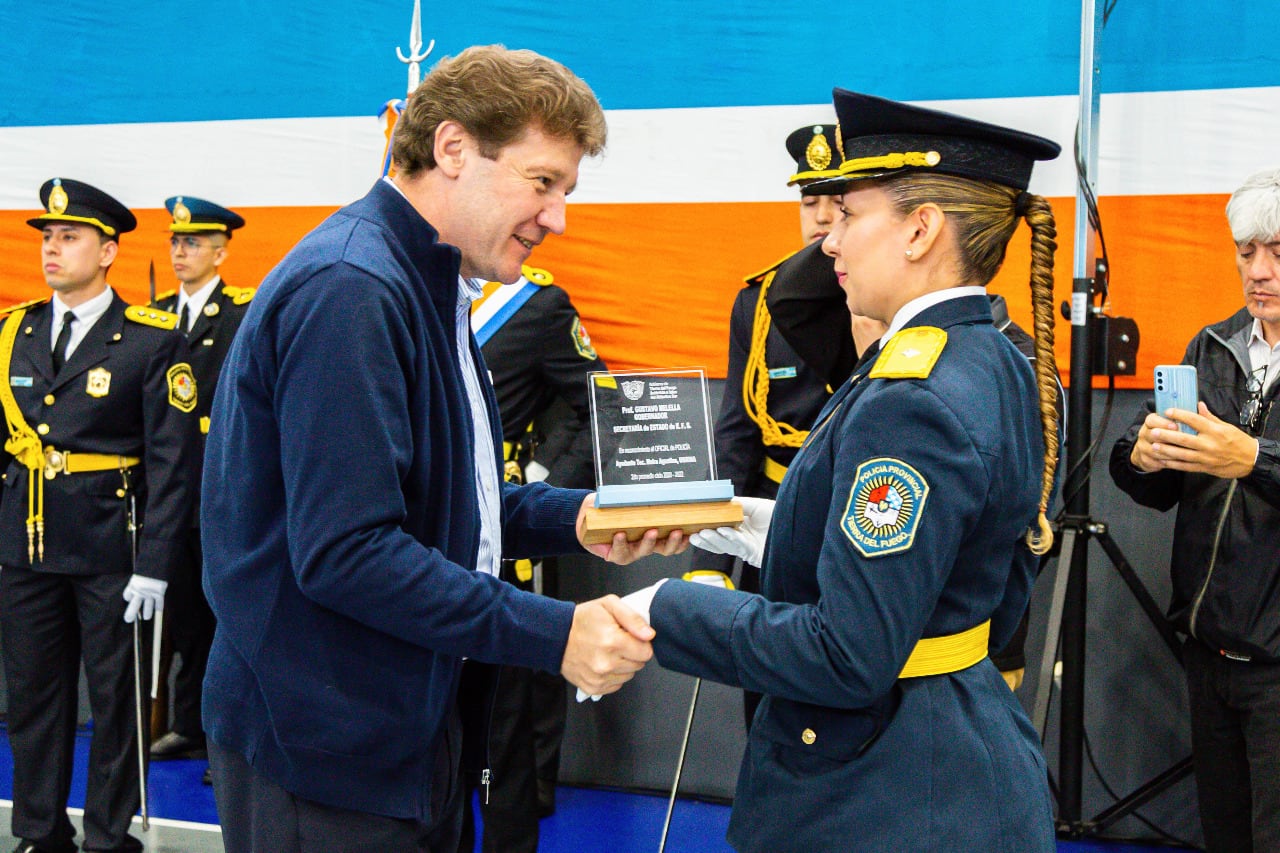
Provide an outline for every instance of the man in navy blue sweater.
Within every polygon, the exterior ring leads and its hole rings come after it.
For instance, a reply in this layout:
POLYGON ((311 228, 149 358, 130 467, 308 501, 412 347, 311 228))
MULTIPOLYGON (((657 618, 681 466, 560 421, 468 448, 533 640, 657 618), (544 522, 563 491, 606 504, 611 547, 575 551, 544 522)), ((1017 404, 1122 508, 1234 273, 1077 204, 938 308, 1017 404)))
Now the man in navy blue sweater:
MULTIPOLYGON (((590 89, 566 68, 537 54, 494 47, 471 48, 438 64, 410 99, 392 140, 396 176, 379 181, 365 198, 337 212, 304 239, 264 281, 230 351, 214 405, 206 456, 202 518, 205 541, 205 589, 218 622, 205 682, 204 719, 227 851, 454 850, 460 823, 459 763, 484 771, 485 755, 461 754, 463 727, 480 726, 465 742, 483 747, 492 663, 556 671, 592 695, 615 691, 650 659, 652 630, 614 595, 579 605, 521 591, 497 579, 500 560, 576 551, 589 491, 502 484, 497 404, 468 321, 475 280, 515 281, 534 246, 565 228, 565 199, 576 183, 580 159, 601 152, 606 133, 603 113, 590 89)), ((685 549, 679 532, 661 541, 652 532, 632 544, 622 535, 590 550, 616 563, 685 549)))

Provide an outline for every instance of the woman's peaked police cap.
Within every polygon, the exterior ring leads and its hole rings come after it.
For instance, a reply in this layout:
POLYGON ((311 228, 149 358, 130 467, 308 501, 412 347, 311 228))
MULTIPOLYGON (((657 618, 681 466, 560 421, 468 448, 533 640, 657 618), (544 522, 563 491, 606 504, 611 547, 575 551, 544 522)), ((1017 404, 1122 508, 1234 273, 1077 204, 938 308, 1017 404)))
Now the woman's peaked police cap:
MULTIPOLYGON (((1062 150, 1057 143, 1039 136, 949 113, 836 88, 832 94, 838 121, 838 139, 843 155, 839 176, 820 182, 835 187, 857 180, 913 172, 945 174, 998 183, 1019 190, 1027 190, 1034 162, 1055 159, 1062 150)), ((818 187, 812 184, 805 188, 811 192, 818 187)))

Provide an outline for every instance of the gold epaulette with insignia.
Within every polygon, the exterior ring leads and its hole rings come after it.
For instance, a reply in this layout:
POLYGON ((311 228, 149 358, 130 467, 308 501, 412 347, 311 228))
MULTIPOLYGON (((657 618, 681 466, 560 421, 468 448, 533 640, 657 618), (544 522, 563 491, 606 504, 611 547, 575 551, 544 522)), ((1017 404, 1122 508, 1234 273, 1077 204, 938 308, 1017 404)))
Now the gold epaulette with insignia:
POLYGON ((31 300, 2 308, 0 308, 0 317, 5 316, 14 311, 23 309, 46 302, 48 297, 31 300))
POLYGON ((256 293, 256 288, 252 287, 235 287, 228 285, 222 288, 223 293, 231 298, 234 304, 238 305, 245 304, 251 301, 256 293))
POLYGON ((143 306, 129 306, 125 312, 126 318, 134 322, 144 325, 170 330, 176 329, 179 318, 177 314, 156 308, 143 306))
POLYGON ((922 326, 903 329, 895 334, 886 345, 869 374, 869 378, 927 378, 946 345, 948 334, 941 328, 922 326))
POLYGON ((529 281, 540 286, 546 286, 554 283, 554 278, 552 274, 546 270, 526 265, 523 265, 521 270, 524 277, 529 281))
POLYGON ((796 254, 802 250, 797 250, 786 255, 767 267, 751 275, 744 277, 743 282, 748 285, 762 283, 764 278, 770 273, 773 272, 785 262, 796 254))

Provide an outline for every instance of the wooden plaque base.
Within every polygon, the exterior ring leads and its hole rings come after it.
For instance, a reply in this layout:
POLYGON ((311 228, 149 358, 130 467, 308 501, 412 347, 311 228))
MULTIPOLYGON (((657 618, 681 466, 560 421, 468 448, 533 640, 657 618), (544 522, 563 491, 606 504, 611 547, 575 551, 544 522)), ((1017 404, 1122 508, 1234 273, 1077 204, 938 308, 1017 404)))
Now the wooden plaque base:
POLYGON ((657 529, 660 537, 666 537, 672 530, 682 529, 687 535, 708 528, 739 525, 743 520, 742 505, 731 501, 665 504, 602 508, 594 507, 587 509, 583 539, 586 544, 609 543, 617 531, 624 531, 629 541, 639 540, 650 529, 657 529))

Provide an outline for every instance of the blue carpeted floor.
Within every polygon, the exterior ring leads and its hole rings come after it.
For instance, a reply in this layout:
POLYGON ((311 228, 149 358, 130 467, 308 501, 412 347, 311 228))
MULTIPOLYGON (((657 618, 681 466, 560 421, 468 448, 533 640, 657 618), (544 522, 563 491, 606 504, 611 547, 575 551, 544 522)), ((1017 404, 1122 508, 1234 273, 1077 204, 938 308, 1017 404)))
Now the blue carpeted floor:
MULTIPOLYGON (((560 787, 557 798, 557 813, 542 822, 540 850, 544 853, 583 853, 587 851, 606 851, 610 853, 653 853, 658 849, 667 803, 666 797, 600 790, 560 787)), ((200 783, 205 761, 179 760, 151 764, 148 797, 151 817, 202 824, 217 824, 212 789, 200 783)), ((665 849, 671 853, 732 853, 724 839, 729 817, 729 807, 681 799, 676 805, 665 849)), ((1075 842, 1059 841, 1059 853, 1141 853, 1171 849, 1090 841, 1075 842)), ((89 737, 85 734, 76 738, 76 771, 73 778, 70 806, 83 806, 89 737)), ((0 739, 0 799, 12 799, 12 764, 7 738, 0 739)), ((206 850, 208 846, 197 846, 193 836, 191 850, 206 850)))

